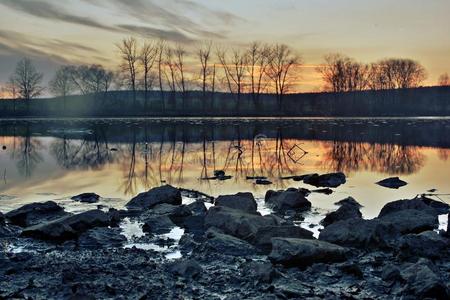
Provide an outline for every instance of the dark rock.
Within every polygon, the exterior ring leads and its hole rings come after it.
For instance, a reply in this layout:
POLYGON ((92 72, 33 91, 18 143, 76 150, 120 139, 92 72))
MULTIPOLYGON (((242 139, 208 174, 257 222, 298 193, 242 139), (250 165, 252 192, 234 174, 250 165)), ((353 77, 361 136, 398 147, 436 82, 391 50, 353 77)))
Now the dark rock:
POLYGON ((313 239, 313 233, 310 231, 294 225, 286 225, 284 226, 271 226, 263 227, 259 228, 254 236, 250 240, 252 244, 256 246, 256 247, 265 251, 270 251, 272 243, 271 244, 271 239, 275 237, 290 238, 309 239, 313 239))
POLYGON ((9 225, 0 225, 0 238, 8 238, 15 237, 19 236, 22 230, 22 228, 18 226, 7 224, 9 225))
POLYGON ((360 208, 364 207, 352 197, 348 197, 346 198, 341 200, 335 203, 337 205, 341 206, 346 204, 355 206, 359 208, 360 208))
POLYGON ((166 216, 170 218, 172 222, 178 225, 182 224, 184 219, 192 215, 192 212, 187 205, 173 205, 164 203, 155 206, 150 210, 146 211, 141 218, 146 218, 146 216, 166 216))
POLYGON ((194 215, 188 217, 184 219, 183 223, 179 226, 183 227, 186 231, 195 235, 201 235, 204 233, 205 229, 205 216, 198 215, 194 215))
POLYGON ((350 263, 346 262, 348 263, 344 263, 341 265, 339 267, 340 270, 345 273, 353 276, 357 278, 362 279, 364 276, 364 274, 359 265, 355 263, 350 263))
POLYGON ((321 223, 324 227, 328 226, 333 223, 344 220, 355 218, 362 218, 362 215, 358 207, 353 204, 349 204, 345 203, 343 205, 339 207, 336 211, 328 213, 325 217, 321 222, 321 223))
POLYGON ((275 270, 270 262, 266 262, 250 261, 252 262, 245 263, 243 266, 243 275, 249 278, 253 278, 261 282, 270 283, 275 278, 276 274, 275 270))
POLYGON ((191 279, 199 277, 202 274, 203 270, 201 266, 200 266, 198 262, 192 259, 187 259, 189 260, 184 260, 178 261, 170 265, 169 269, 171 273, 186 278, 191 279))
POLYGON ((341 185, 346 183, 346 178, 345 174, 341 172, 336 172, 338 173, 331 173, 320 175, 316 174, 312 174, 304 177, 302 181, 306 184, 309 184, 318 187, 337 187, 341 185))
POLYGON ((148 217, 144 220, 144 224, 142 228, 144 232, 150 232, 156 234, 162 234, 170 232, 172 228, 176 226, 168 216, 164 215, 155 215, 157 216, 152 216, 148 217))
POLYGON ((225 171, 221 170, 215 170, 213 173, 215 177, 221 177, 225 176, 225 171))
POLYGON ((246 180, 266 180, 267 178, 268 177, 262 176, 246 176, 246 180))
POLYGON ((325 195, 329 195, 333 193, 333 190, 329 188, 324 188, 320 189, 316 189, 311 191, 311 192, 325 194, 325 195))
POLYGON ((127 241, 126 237, 121 234, 121 229, 117 228, 100 227, 91 229, 81 234, 78 239, 78 245, 80 248, 89 249, 112 248, 120 247, 127 241))
POLYGON ((64 208, 52 201, 48 201, 43 203, 35 203, 27 204, 17 209, 11 211, 5 214, 5 216, 11 224, 16 225, 23 227, 26 227, 53 220, 69 214, 64 211, 64 208))
POLYGON ((212 250, 218 253, 227 255, 236 256, 246 256, 255 255, 256 249, 251 245, 245 241, 229 235, 221 233, 217 230, 209 229, 206 234, 207 238, 205 245, 207 248, 212 250))
POLYGON ((381 275, 382 280, 387 281, 396 281, 400 279, 401 278, 400 273, 400 269, 397 267, 390 264, 388 264, 383 267, 381 275))
POLYGON ((57 241, 62 241, 76 238, 82 233, 94 227, 105 227, 110 225, 111 221, 110 216, 106 213, 100 210, 91 210, 79 214, 71 215, 47 222, 25 228, 21 235, 23 236, 46 240, 57 241))
POLYGON ((0 212, 0 225, 4 225, 5 223, 5 218, 2 212, 0 212))
POLYGON ((193 215, 198 215, 203 216, 206 214, 207 210, 207 209, 203 201, 198 201, 198 200, 194 202, 186 206, 188 206, 188 207, 191 211, 193 215))
POLYGON ((255 183, 258 185, 268 185, 272 184, 272 182, 266 179, 256 179, 255 183))
POLYGON ((265 198, 265 202, 275 210, 278 211, 292 210, 296 210, 303 211, 311 209, 311 203, 305 197, 304 193, 303 193, 297 189, 291 188, 284 191, 274 191, 270 190, 266 192, 265 198))
POLYGON ((450 299, 450 292, 444 281, 439 276, 434 265, 429 261, 421 258, 418 262, 401 270, 401 276, 406 283, 406 289, 410 294, 419 299, 450 299))
POLYGON ((258 214, 252 214, 222 206, 216 206, 209 209, 205 219, 205 228, 215 227, 223 231, 224 233, 232 235, 239 238, 245 239, 255 235, 258 229, 259 228, 269 226, 280 225, 280 220, 273 216, 262 216, 258 214))
POLYGON ((227 207, 245 212, 253 214, 257 214, 257 204, 252 194, 253 193, 238 193, 234 195, 229 195, 219 196, 215 201, 215 206, 222 206, 227 207))
POLYGON ((346 260, 347 249, 330 243, 317 240, 303 239, 279 238, 272 238, 272 251, 269 256, 269 259, 274 263, 279 263, 288 266, 296 266, 303 267, 317 263, 327 263, 340 262, 346 260))
POLYGON ((407 183, 406 182, 399 179, 399 177, 390 177, 375 183, 377 184, 384 187, 395 189, 397 189, 403 186, 407 185, 407 183))
POLYGON ((398 246, 398 250, 401 255, 405 257, 423 257, 433 259, 438 259, 442 257, 446 257, 448 254, 448 247, 450 243, 449 240, 443 237, 437 233, 433 231, 428 231, 418 234, 409 234, 402 237, 399 241, 398 246))
POLYGON ((361 248, 371 247, 376 248, 381 247, 379 248, 390 247, 390 240, 397 238, 400 233, 398 231, 392 224, 383 222, 377 219, 368 220, 356 218, 357 219, 350 219, 334 223, 324 228, 319 235, 319 239, 325 241, 340 245, 361 248))
POLYGON ((414 209, 423 211, 436 216, 448 213, 450 209, 450 205, 443 202, 438 201, 422 196, 420 196, 410 200, 399 200, 387 203, 381 210, 378 217, 382 217, 393 212, 395 212, 407 209, 414 209))
POLYGON ((100 196, 94 193, 84 193, 71 197, 72 200, 77 201, 83 203, 97 203, 100 197, 100 196))
POLYGON ((406 209, 397 212, 393 212, 382 217, 378 219, 383 222, 392 224, 401 234, 414 233, 419 233, 423 231, 430 230, 437 228, 439 224, 438 217, 416 209, 406 209))
POLYGON ((141 193, 129 201, 126 205, 127 209, 128 208, 149 209, 159 204, 165 203, 175 205, 181 205, 182 201, 181 194, 179 190, 169 185, 164 186, 158 187, 152 189, 147 192, 141 193))

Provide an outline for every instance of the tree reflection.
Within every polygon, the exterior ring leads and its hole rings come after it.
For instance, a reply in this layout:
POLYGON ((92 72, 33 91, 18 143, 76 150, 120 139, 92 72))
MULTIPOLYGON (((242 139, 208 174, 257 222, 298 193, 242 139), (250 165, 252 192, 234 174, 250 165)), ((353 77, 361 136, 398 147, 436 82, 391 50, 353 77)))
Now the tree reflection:
MULTIPOLYGON (((38 164, 43 161, 42 155, 39 151, 43 150, 42 142, 39 140, 31 137, 30 125, 27 124, 24 136, 19 138, 19 142, 17 146, 17 151, 13 150, 11 158, 17 160, 16 164, 19 172, 23 176, 30 177, 38 164)), ((16 149, 16 146, 13 147, 16 149)))

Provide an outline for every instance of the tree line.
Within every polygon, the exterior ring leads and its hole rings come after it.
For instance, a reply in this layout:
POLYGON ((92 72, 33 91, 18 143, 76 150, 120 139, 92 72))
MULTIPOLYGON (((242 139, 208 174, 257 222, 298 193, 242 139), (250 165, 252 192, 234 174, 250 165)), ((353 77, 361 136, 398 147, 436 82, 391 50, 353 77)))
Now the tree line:
MULTIPOLYGON (((177 95, 181 95, 181 102, 184 110, 190 91, 195 90, 199 91, 206 110, 206 99, 218 91, 229 93, 235 100, 237 111, 243 94, 249 94, 256 108, 260 103, 262 94, 270 93, 274 95, 280 108, 284 95, 293 91, 298 82, 303 59, 295 50, 285 44, 266 44, 255 41, 246 47, 225 48, 215 45, 211 42, 204 42, 193 49, 189 49, 179 44, 173 44, 163 40, 146 40, 140 41, 130 36, 116 44, 119 59, 117 68, 113 71, 98 64, 86 65, 66 65, 59 68, 48 85, 49 91, 56 96, 62 96, 65 105, 67 95, 78 94, 84 95, 106 93, 111 90, 127 90, 131 92, 134 107, 137 102, 137 92, 143 92, 145 109, 148 109, 150 91, 159 91, 163 112, 168 104, 173 107, 177 95)), ((391 58, 368 64, 358 62, 354 59, 340 54, 325 55, 324 62, 316 70, 321 74, 324 84, 324 91, 341 92, 410 88, 420 86, 426 78, 426 71, 419 62, 409 59, 391 58)), ((4 90, 14 99, 30 100, 43 94, 43 74, 37 70, 30 59, 25 58, 19 61, 4 90)), ((439 85, 450 85, 449 74, 444 74, 439 77, 439 85)))

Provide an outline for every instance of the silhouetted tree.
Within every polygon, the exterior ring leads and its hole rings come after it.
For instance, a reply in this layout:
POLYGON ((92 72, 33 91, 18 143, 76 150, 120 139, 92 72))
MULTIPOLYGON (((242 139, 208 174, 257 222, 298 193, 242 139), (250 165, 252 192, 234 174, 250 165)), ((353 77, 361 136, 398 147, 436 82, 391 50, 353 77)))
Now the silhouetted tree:
POLYGON ((198 49, 197 54, 201 64, 200 75, 202 95, 202 100, 203 110, 206 110, 206 95, 208 78, 210 77, 212 71, 210 67, 211 52, 212 42, 206 42, 198 49))
POLYGON ((49 87, 51 92, 56 95, 63 97, 64 107, 64 111, 66 108, 66 96, 76 90, 76 86, 72 79, 72 75, 71 73, 73 69, 69 66, 61 66, 57 71, 53 79, 49 83, 49 87))
POLYGON ((165 103, 163 85, 163 79, 164 59, 164 54, 166 46, 166 44, 164 40, 160 40, 158 43, 157 48, 157 53, 158 53, 157 57, 158 71, 158 78, 160 93, 161 103, 162 107, 162 111, 165 111, 165 103))
POLYGON ((143 83, 145 103, 145 108, 147 111, 148 101, 148 91, 152 88, 154 77, 152 71, 154 65, 158 54, 158 50, 157 45, 153 42, 145 42, 142 47, 140 52, 139 61, 142 69, 143 77, 143 83))
POLYGON ((10 80, 16 86, 18 95, 25 100, 30 100, 40 95, 44 89, 41 85, 43 77, 43 74, 37 71, 35 67, 32 63, 30 59, 24 58, 18 62, 15 70, 10 80))
POLYGON ((176 78, 178 87, 182 94, 182 103, 183 111, 186 107, 187 89, 187 81, 185 71, 185 58, 187 54, 186 50, 180 45, 177 45, 174 50, 175 60, 176 78))
POLYGON ((441 86, 449 86, 450 84, 450 79, 448 73, 443 73, 445 74, 440 75, 438 81, 438 85, 441 86))
POLYGON ((167 46, 165 47, 164 56, 164 74, 168 87, 170 91, 170 96, 169 100, 171 104, 172 105, 170 105, 173 109, 176 98, 176 70, 175 55, 175 51, 171 46, 167 46))
POLYGON ((258 42, 253 42, 250 46, 247 53, 248 57, 247 62, 247 67, 250 79, 250 87, 253 101, 255 106, 259 105, 260 96, 267 86, 268 82, 264 77, 265 77, 267 73, 267 69, 270 63, 271 55, 270 47, 267 45, 263 45, 258 42))
POLYGON ((137 51, 137 42, 135 38, 131 37, 126 39, 123 39, 121 43, 117 44, 117 49, 118 47, 120 53, 122 62, 121 63, 121 71, 128 76, 126 78, 128 85, 132 90, 133 96, 133 106, 136 107, 136 91, 137 69, 137 63, 139 57, 137 51))
POLYGON ((110 86, 113 79, 113 72, 105 70, 101 65, 92 64, 94 65, 68 66, 66 72, 70 75, 70 79, 72 83, 81 93, 85 95, 95 93, 107 92, 110 86))
POLYGON ((415 61, 410 59, 396 59, 386 59, 372 65, 369 77, 370 79, 370 87, 373 89, 387 89, 410 88, 419 86, 426 78, 426 72, 422 65, 415 61))

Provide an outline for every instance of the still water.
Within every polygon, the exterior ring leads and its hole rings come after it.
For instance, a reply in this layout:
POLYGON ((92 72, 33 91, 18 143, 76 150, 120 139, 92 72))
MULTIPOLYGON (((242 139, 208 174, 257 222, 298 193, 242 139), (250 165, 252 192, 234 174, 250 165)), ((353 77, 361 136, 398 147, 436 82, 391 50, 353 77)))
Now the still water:
POLYGON ((450 203, 450 118, 412 119, 350 119, 238 120, 198 119, 178 120, 112 119, 90 120, 0 120, 0 211, 4 212, 30 202, 54 200, 73 210, 81 207, 69 198, 83 192, 94 192, 102 196, 101 204, 120 208, 132 197, 138 193, 165 183, 196 190, 215 196, 243 191, 252 191, 256 197, 263 198, 267 189, 284 189, 290 187, 315 188, 298 182, 280 179, 284 176, 341 171, 347 175, 347 183, 335 189, 332 195, 312 194, 309 198, 318 213, 335 208, 333 203, 350 195, 362 204, 364 217, 375 217, 386 202, 414 196, 435 189, 433 197, 450 203), (409 184, 397 190, 380 187, 374 183, 389 176, 398 176, 409 184), (221 181, 203 179, 213 176, 214 170, 224 170, 232 179, 221 181), (256 185, 254 180, 246 180, 247 176, 265 176, 274 183, 270 185, 256 185))

